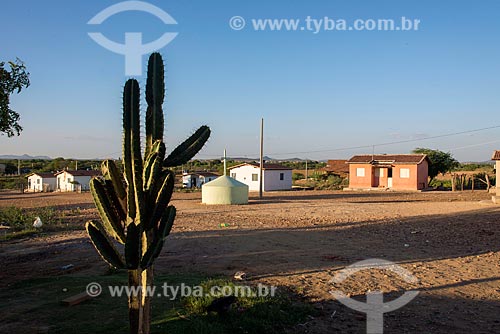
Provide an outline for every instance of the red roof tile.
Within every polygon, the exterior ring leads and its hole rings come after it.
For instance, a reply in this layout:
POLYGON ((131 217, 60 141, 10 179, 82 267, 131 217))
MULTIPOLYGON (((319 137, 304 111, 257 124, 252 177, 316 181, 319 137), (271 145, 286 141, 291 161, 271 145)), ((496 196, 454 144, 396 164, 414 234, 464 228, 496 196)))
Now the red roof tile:
MULTIPOLYGON (((264 163, 264 170, 292 170, 292 168, 277 164, 264 163)), ((246 165, 250 165, 259 168, 261 164, 257 163, 244 163, 234 166, 230 167, 227 169, 232 169, 246 165)))
POLYGON ((347 163, 347 160, 327 160, 327 166, 323 169, 328 172, 339 173, 349 173, 349 167, 347 163))
POLYGON ((420 164, 424 159, 428 159, 426 154, 401 154, 387 155, 383 155, 357 155, 348 160, 348 163, 382 163, 387 162, 385 163, 402 164, 420 164))
MULTIPOLYGON (((67 173, 72 175, 73 176, 98 176, 102 175, 100 170, 68 170, 67 173)), ((61 171, 61 172, 56 173, 56 175, 63 173, 65 171, 61 171)))
POLYGON ((205 177, 209 177, 218 176, 220 175, 210 172, 195 172, 193 173, 189 173, 191 174, 195 174, 205 177))
POLYGON ((500 160, 500 150, 495 150, 497 151, 494 151, 492 158, 492 160, 500 160))

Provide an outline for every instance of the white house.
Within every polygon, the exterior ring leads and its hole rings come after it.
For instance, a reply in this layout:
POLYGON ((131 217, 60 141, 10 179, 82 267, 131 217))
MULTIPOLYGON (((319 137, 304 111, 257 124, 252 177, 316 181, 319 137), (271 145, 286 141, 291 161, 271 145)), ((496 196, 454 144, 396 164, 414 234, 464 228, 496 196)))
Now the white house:
MULTIPOLYGON (((277 164, 271 164, 265 163, 263 170, 263 191, 288 190, 292 188, 292 168, 287 167, 277 164)), ((249 191, 259 191, 259 186, 260 164, 252 163, 244 163, 229 168, 231 177, 249 186, 249 191)))
POLYGON ((182 179, 183 187, 184 188, 201 188, 202 185, 211 181, 214 180, 219 177, 219 175, 209 172, 197 172, 193 173, 183 173, 182 179))
POLYGON ((67 170, 56 173, 57 182, 56 180, 56 189, 63 192, 72 191, 84 191, 89 190, 89 184, 92 177, 98 176, 102 175, 100 171, 92 170, 82 170, 70 171, 67 170))
POLYGON ((27 191, 36 192, 45 192, 54 191, 56 188, 56 176, 52 173, 32 173, 28 175, 28 186, 27 191))

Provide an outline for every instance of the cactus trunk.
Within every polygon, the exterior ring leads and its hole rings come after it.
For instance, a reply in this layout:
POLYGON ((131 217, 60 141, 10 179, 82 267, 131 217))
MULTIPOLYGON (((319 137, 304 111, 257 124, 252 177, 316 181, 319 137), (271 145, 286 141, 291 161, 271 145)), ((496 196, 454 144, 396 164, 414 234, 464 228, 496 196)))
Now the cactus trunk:
POLYGON ((129 297, 129 318, 130 334, 148 334, 150 331, 151 309, 151 296, 147 295, 146 293, 153 284, 153 268, 150 267, 144 270, 138 269, 128 271, 128 285, 136 291, 142 291, 138 294, 131 294, 129 297))
POLYGON ((86 228, 90 238, 100 256, 112 267, 128 270, 128 283, 130 288, 129 305, 130 334, 150 334, 152 296, 148 292, 153 292, 150 288, 153 284, 153 263, 160 254, 164 243, 172 228, 176 214, 176 208, 168 205, 173 194, 175 174, 167 168, 177 166, 192 158, 203 147, 210 135, 210 128, 203 126, 177 148, 166 158, 166 149, 163 140, 164 117, 162 107, 165 89, 163 61, 160 54, 154 52, 149 59, 146 92, 147 109, 146 114, 146 143, 143 157, 141 153, 140 118, 140 93, 138 81, 131 79, 127 81, 124 88, 123 105, 123 176, 113 161, 104 161, 102 166, 103 180, 93 179, 90 184, 93 198, 102 222, 87 221, 86 228), (124 254, 119 253, 113 242, 124 244, 124 254))

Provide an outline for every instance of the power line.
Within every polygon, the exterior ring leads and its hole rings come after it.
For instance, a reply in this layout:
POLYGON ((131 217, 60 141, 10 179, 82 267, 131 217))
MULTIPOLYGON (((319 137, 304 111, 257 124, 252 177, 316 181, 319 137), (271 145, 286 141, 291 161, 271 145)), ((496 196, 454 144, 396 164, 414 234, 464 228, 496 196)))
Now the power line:
POLYGON ((499 143, 500 141, 500 140, 494 140, 496 141, 492 141, 475 144, 468 145, 454 148, 450 149, 447 150, 449 151, 453 151, 468 148, 481 146, 495 143, 499 143))
POLYGON ((298 152, 276 153, 266 153, 269 155, 281 155, 302 154, 313 153, 332 152, 350 150, 364 148, 371 148, 374 146, 386 146, 405 143, 421 141, 425 140, 434 139, 452 136, 477 132, 493 129, 500 128, 500 125, 493 126, 477 129, 458 132, 439 135, 431 136, 423 138, 412 139, 381 143, 377 144, 366 145, 349 147, 340 148, 309 151, 298 152))
MULTIPOLYGON (((318 150, 304 151, 293 152, 279 153, 266 153, 266 155, 279 156, 285 155, 300 154, 318 153, 333 152, 345 151, 366 148, 371 148, 379 146, 386 146, 427 140, 441 138, 449 137, 459 135, 467 134, 500 128, 500 125, 493 126, 476 129, 457 132, 431 136, 423 138, 419 138, 387 142, 376 144, 364 145, 347 147, 339 148, 335 148, 318 150)), ((450 149, 450 151, 471 147, 479 146, 492 143, 500 142, 500 141, 495 141, 478 144, 475 144, 467 146, 450 149)), ((215 156, 203 154, 198 154, 197 156, 217 159, 221 158, 219 156, 215 156)), ((245 154, 241 157, 248 157, 252 156, 255 157, 259 154, 245 154)), ((110 154, 101 157, 105 157, 113 155, 122 152, 114 152, 110 154)))

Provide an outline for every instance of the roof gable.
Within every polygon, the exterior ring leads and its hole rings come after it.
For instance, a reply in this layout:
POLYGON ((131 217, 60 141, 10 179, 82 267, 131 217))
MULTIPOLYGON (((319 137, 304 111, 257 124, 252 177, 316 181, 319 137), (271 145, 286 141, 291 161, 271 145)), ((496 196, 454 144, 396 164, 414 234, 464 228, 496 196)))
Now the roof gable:
POLYGON ((36 176, 35 175, 40 177, 43 178, 54 178, 56 177, 55 174, 51 173, 37 173, 35 172, 30 174, 26 177, 36 176))
POLYGON ((494 151, 492 158, 492 160, 500 160, 500 150, 495 150, 497 151, 494 151))

